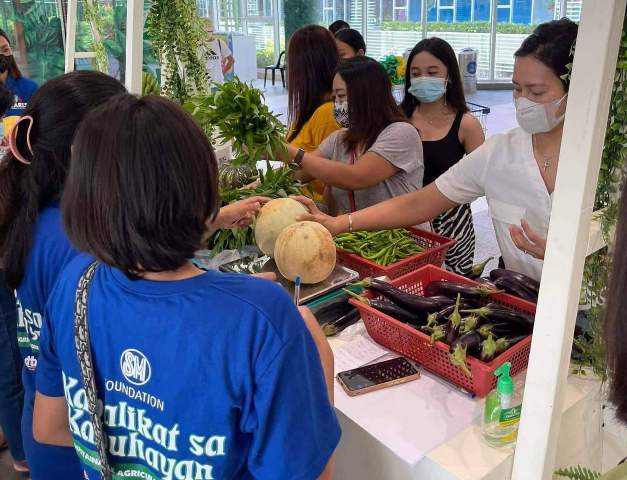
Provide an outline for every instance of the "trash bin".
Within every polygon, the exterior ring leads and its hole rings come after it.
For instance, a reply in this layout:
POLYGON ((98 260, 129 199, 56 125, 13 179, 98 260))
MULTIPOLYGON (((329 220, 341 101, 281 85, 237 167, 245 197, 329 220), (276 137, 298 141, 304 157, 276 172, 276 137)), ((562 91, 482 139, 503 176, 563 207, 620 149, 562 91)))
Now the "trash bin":
POLYGON ((478 50, 471 48, 465 48, 459 52, 458 57, 460 72, 462 79, 463 86, 465 94, 471 94, 477 91, 477 68, 478 50))

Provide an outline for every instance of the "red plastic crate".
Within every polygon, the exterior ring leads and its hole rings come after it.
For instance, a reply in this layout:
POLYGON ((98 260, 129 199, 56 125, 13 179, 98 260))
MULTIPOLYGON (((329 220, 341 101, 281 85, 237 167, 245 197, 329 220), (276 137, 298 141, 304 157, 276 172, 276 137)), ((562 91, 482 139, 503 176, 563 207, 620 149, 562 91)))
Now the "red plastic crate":
MULTIPOLYGON (((498 356, 489 364, 469 356, 466 362, 473 376, 469 377, 458 367, 449 363, 449 346, 441 341, 431 345, 429 336, 379 311, 352 298, 350 302, 358 308, 370 336, 378 343, 418 363, 428 370, 456 385, 481 397, 485 396, 496 387, 496 378, 493 373, 499 366, 508 361, 512 364, 511 374, 515 375, 527 367, 531 345, 531 335, 498 356)), ((391 282, 395 286, 412 294, 423 295, 427 285, 433 281, 453 281, 477 286, 476 282, 431 265, 426 266, 391 282)), ((489 301, 502 304, 513 309, 534 315, 536 310, 536 305, 507 294, 497 294, 489 297, 489 301)), ((379 297, 371 292, 367 292, 363 295, 370 298, 379 297)))
POLYGON ((337 248, 337 262, 344 266, 359 273, 360 278, 386 276, 391 279, 394 279, 415 271, 422 266, 430 264, 440 266, 444 263, 445 257, 448 251, 457 241, 431 232, 413 228, 406 228, 408 232, 425 251, 396 262, 387 266, 382 266, 353 253, 337 248))

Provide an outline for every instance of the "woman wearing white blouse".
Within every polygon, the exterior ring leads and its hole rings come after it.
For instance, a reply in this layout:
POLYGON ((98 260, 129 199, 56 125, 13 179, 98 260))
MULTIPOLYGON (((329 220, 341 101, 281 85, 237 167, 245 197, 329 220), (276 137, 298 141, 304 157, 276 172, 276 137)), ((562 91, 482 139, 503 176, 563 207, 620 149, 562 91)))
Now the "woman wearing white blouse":
POLYGON ((506 268, 517 271, 538 279, 541 275, 556 176, 568 87, 568 82, 562 78, 567 72, 567 65, 572 62, 572 49, 577 33, 577 25, 569 20, 564 19, 539 25, 517 51, 513 74, 514 96, 519 127, 505 134, 495 135, 425 188, 387 201, 352 214, 332 217, 320 213, 312 202, 302 199, 312 213, 302 218, 321 222, 334 234, 350 230, 371 230, 403 227, 423 223, 460 204, 469 203, 485 195, 487 199, 498 242, 506 268))

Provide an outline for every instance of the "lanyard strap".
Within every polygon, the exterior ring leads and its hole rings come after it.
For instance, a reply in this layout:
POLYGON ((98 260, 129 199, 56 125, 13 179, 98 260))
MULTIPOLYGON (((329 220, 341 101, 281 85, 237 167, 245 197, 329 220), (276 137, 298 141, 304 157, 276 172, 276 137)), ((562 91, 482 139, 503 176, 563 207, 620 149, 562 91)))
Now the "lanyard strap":
POLYGON ((107 448, 107 442, 103 430, 103 419, 104 407, 102 401, 98 399, 94 368, 89 336, 88 322, 87 318, 88 294, 91 282, 99 262, 93 262, 82 275, 79 281, 76 293, 74 323, 75 343, 82 382, 85 390, 88 410, 94 430, 94 437, 100 462, 100 472, 102 480, 111 480, 112 472, 108 461, 107 448))
MULTIPOLYGON (((352 190, 347 190, 349 205, 350 212, 348 213, 353 213, 357 211, 354 191, 352 190)), ((350 165, 354 165, 356 163, 357 155, 355 150, 352 150, 350 157, 350 165)))

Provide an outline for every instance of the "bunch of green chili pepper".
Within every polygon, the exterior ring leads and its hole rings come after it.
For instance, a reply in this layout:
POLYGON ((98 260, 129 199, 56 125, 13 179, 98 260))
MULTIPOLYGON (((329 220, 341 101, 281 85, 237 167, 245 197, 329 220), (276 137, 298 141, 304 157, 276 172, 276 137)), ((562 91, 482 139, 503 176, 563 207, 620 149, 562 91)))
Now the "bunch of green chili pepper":
POLYGON ((357 232, 341 234, 335 237, 336 245, 343 250, 353 253, 382 266, 387 266, 411 256, 425 251, 408 232, 407 230, 401 229, 395 230, 390 230, 367 232, 357 232))

